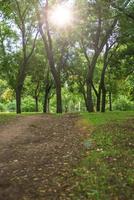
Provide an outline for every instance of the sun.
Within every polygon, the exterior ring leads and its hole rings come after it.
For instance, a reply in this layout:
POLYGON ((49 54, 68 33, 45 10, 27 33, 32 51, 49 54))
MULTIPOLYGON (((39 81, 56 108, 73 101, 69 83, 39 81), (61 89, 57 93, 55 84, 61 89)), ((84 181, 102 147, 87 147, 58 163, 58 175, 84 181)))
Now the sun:
POLYGON ((62 5, 59 5, 53 8, 51 13, 50 15, 50 19, 51 23, 60 27, 61 27, 71 24, 72 20, 72 13, 70 9, 68 9, 70 8, 62 5))

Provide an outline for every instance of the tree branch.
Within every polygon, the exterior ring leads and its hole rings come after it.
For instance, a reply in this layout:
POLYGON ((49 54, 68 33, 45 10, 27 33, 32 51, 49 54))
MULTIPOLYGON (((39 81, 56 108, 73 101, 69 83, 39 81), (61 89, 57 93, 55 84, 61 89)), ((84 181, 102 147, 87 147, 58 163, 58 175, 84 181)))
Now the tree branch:
POLYGON ((116 19, 118 18, 115 18, 112 24, 108 30, 107 29, 106 34, 102 41, 102 42, 99 48, 99 52, 101 52, 108 39, 112 33, 113 30, 116 25, 118 20, 116 19))
POLYGON ((36 41, 39 31, 38 29, 34 39, 32 46, 32 48, 29 54, 26 58, 26 62, 28 62, 33 53, 34 49, 35 49, 35 45, 36 41))
POLYGON ((98 94, 97 90, 94 85, 92 80, 91 84, 96 96, 98 96, 98 94))
POLYGON ((98 49, 100 37, 101 31, 101 10, 99 6, 98 16, 99 14, 98 19, 98 25, 96 35, 95 45, 96 51, 98 49))
POLYGON ((84 45, 83 39, 81 37, 81 48, 83 49, 83 53, 84 53, 86 60, 87 58, 88 65, 90 65, 90 60, 87 53, 86 49, 84 45))

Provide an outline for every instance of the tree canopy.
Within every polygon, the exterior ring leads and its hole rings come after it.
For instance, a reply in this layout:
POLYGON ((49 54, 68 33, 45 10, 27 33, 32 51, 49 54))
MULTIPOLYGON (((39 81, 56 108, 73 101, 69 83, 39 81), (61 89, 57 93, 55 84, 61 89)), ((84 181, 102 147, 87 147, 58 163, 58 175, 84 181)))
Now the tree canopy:
POLYGON ((83 111, 87 110, 89 112, 111 110, 115 109, 124 110, 130 110, 134 109, 134 40, 134 7, 133 0, 119 0, 115 1, 99 0, 71 0, 59 1, 53 0, 47 1, 35 0, 31 1, 19 0, 1 0, 0 3, 0 93, 0 111, 15 111, 20 114, 23 111, 32 111, 55 112, 59 113, 66 112, 83 111))

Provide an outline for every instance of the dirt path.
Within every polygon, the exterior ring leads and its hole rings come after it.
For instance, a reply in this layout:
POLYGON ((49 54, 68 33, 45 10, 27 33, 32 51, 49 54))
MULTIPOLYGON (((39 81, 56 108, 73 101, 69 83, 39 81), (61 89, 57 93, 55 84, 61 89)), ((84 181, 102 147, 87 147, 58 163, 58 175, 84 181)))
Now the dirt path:
POLYGON ((66 200, 71 199, 71 189, 74 185, 70 185, 72 176, 72 167, 78 163, 80 157, 80 153, 83 148, 81 137, 83 133, 76 127, 75 123, 79 117, 76 115, 65 115, 61 117, 54 116, 50 115, 37 115, 33 116, 20 117, 14 121, 14 120, 10 123, 4 127, 1 127, 0 132, 0 200, 66 200))
POLYGON ((36 122, 36 120, 39 120, 39 116, 28 116, 24 117, 18 117, 14 120, 7 124, 0 127, 0 145, 9 143, 12 140, 18 136, 22 136, 23 132, 24 134, 25 132, 30 125, 31 124, 37 123, 36 122))

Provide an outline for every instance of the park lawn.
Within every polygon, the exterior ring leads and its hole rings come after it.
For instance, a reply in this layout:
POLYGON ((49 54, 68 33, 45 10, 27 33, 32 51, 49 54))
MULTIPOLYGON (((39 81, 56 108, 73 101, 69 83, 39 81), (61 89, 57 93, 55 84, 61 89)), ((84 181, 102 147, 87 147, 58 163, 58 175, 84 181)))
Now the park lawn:
POLYGON ((0 113, 0 125, 5 124, 6 122, 10 122, 9 121, 17 116, 15 113, 0 113))
POLYGON ((40 114, 42 113, 28 112, 24 112, 21 114, 17 114, 14 112, 10 112, 8 113, 4 112, 0 112, 0 125, 7 123, 13 119, 14 119, 21 116, 27 116, 40 114))
POLYGON ((103 113, 95 113, 91 114, 87 113, 82 113, 82 120, 88 124, 94 125, 94 128, 89 138, 84 143, 86 151, 84 157, 77 168, 74 171, 74 177, 75 182, 74 191, 72 195, 72 199, 79 200, 83 199, 84 200, 130 200, 134 199, 133 193, 134 175, 133 149, 134 145, 133 143, 134 139, 134 112, 110 112, 102 114, 103 113))
POLYGON ((113 122, 111 121, 115 122, 115 121, 117 122, 125 120, 125 119, 134 118, 134 111, 111 111, 113 112, 97 113, 81 113, 82 118, 84 119, 82 120, 86 122, 84 123, 86 123, 97 126, 100 125, 105 124, 109 122, 113 122))

